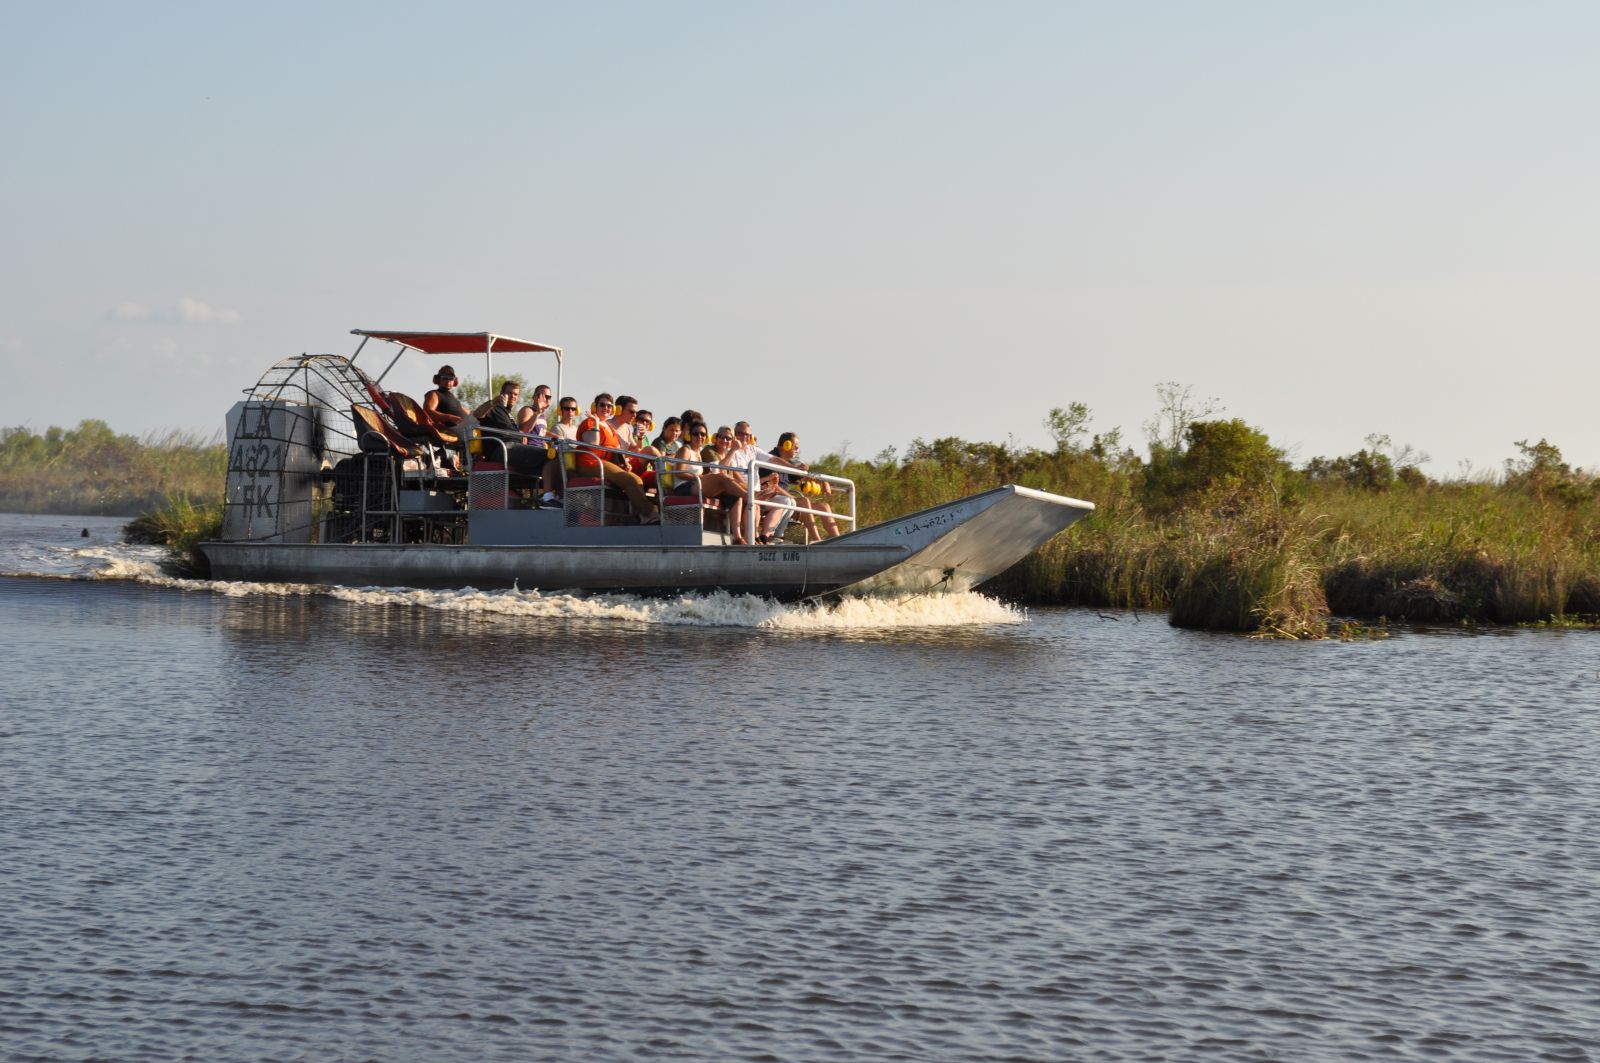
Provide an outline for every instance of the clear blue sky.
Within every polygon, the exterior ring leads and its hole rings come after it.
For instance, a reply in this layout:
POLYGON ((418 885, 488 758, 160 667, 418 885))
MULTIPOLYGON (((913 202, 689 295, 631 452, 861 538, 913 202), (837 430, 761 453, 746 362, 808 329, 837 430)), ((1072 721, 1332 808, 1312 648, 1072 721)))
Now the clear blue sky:
MULTIPOLYGON (((0 425, 48 426, 99 416, 121 431, 217 430, 227 405, 278 356, 352 349, 349 328, 487 329, 566 346, 569 391, 630 391, 662 414, 694 404, 718 420, 752 419, 765 440, 797 429, 813 455, 848 442, 857 455, 942 435, 1043 445, 1046 410, 1079 400, 1141 447, 1159 381, 1179 381, 1262 429, 1299 459, 1352 452, 1374 431, 1430 452, 1436 476, 1497 467, 1520 438, 1548 436, 1575 465, 1600 466, 1596 294, 1600 271, 1599 4, 1444 3, 174 4, 4 4, 0 21, 0 425)), ((430 370, 417 360, 395 382, 420 394, 430 370)))

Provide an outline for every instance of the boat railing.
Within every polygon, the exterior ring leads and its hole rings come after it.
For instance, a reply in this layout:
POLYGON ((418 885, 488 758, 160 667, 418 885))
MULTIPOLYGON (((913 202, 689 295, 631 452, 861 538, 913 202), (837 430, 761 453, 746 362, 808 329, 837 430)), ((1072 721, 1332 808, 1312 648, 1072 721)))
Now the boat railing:
POLYGON ((519 433, 504 433, 478 424, 466 441, 466 457, 468 474, 467 511, 482 509, 506 509, 508 502, 511 472, 509 442, 524 437, 519 433))
POLYGON ((511 482, 510 445, 521 439, 534 446, 543 445, 560 469, 568 526, 605 526, 608 521, 604 501, 607 486, 602 469, 583 461, 605 461, 630 471, 632 462, 641 461, 654 469, 660 520, 663 527, 682 522, 671 511, 682 506, 697 525, 706 506, 702 472, 725 472, 741 476, 746 483, 745 541, 754 542, 762 511, 770 509, 809 509, 805 502, 785 493, 765 496, 760 482, 767 474, 812 481, 838 489, 847 504, 830 512, 832 519, 855 528, 858 519, 856 486, 851 479, 773 462, 755 461, 744 467, 666 455, 649 455, 619 447, 478 427, 469 449, 468 509, 505 509, 511 482), (673 483, 690 478, 695 485, 693 494, 672 495, 673 483), (693 499, 692 510, 687 502, 669 503, 669 498, 693 499), (574 493, 594 490, 593 501, 574 493), (572 480, 599 480, 574 487, 572 480), (479 471, 479 461, 493 467, 479 471))
MULTIPOLYGON (((587 443, 557 438, 554 443, 562 478, 565 521, 568 527, 606 526, 606 492, 608 485, 600 462, 605 461, 631 472, 630 459, 647 462, 653 466, 658 490, 658 519, 663 528, 669 523, 665 499, 668 473, 665 467, 667 459, 597 443, 587 443), (597 481, 593 484, 574 485, 573 479, 597 481)), ((697 489, 696 502, 703 505, 697 489)))
POLYGON ((797 514, 801 508, 809 509, 802 500, 798 500, 781 491, 771 498, 761 498, 760 483, 764 473, 769 472, 843 487, 848 501, 848 513, 834 511, 831 515, 835 521, 847 521, 853 531, 856 525, 856 494, 854 482, 846 478, 803 470, 791 465, 756 460, 751 462, 748 470, 736 470, 746 473, 747 491, 745 518, 747 542, 756 542, 756 530, 759 514, 757 509, 768 508, 793 509, 797 514))

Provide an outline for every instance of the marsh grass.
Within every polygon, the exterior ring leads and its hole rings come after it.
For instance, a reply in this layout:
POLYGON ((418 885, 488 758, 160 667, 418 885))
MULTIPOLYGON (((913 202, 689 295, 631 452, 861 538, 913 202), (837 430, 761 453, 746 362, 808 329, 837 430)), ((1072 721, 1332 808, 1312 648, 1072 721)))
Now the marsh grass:
POLYGON ((1382 630, 1386 620, 1435 623, 1530 623, 1600 615, 1600 499, 1591 483, 1576 478, 1551 491, 1512 476, 1502 481, 1431 482, 1413 474, 1379 491, 1342 481, 1293 476, 1164 498, 1149 507, 1150 488, 1139 462, 1125 454, 1097 457, 1080 451, 1028 452, 944 440, 916 448, 906 460, 834 462, 860 486, 865 524, 1007 482, 1017 482, 1095 501, 1097 510, 988 585, 997 593, 1025 603, 1165 610, 1176 625, 1299 638, 1340 635, 1352 619, 1376 623, 1361 630, 1382 630))
POLYGON ((1316 556, 1317 522, 1287 511, 1271 500, 1245 499, 1223 521, 1197 529, 1186 540, 1179 556, 1179 571, 1169 608, 1169 622, 1178 627, 1259 633, 1282 638, 1316 638, 1326 636, 1329 609, 1316 556))
POLYGON ((155 433, 142 438, 116 434, 102 421, 86 420, 73 429, 52 427, 39 434, 22 427, 0 430, 0 511, 129 516, 160 507, 179 495, 201 500, 221 498, 226 461, 225 447, 219 441, 181 432, 155 433))
POLYGON ((1358 492, 1331 492, 1321 500, 1334 515, 1323 562, 1330 607, 1340 614, 1428 622, 1522 623, 1600 610, 1600 504, 1592 497, 1567 502, 1534 495, 1508 484, 1444 483, 1375 495, 1358 492))
POLYGON ((157 508, 134 518, 124 526, 124 534, 129 542, 169 547, 175 561, 188 573, 204 576, 210 570, 205 555, 197 549, 198 543, 214 538, 220 533, 223 517, 223 508, 220 501, 195 502, 185 495, 180 495, 157 508))

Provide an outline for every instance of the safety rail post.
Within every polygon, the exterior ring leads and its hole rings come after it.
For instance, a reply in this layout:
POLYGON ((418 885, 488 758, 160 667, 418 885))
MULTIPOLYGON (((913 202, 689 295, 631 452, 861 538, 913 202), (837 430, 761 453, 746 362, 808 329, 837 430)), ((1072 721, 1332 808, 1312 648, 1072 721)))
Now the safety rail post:
POLYGON ((491 431, 486 431, 479 425, 476 437, 466 440, 467 471, 466 510, 469 517, 476 508, 474 497, 479 477, 494 476, 497 481, 496 491, 502 502, 500 506, 491 508, 505 508, 509 503, 509 452, 505 441, 491 431), (488 444, 492 442, 501 448, 500 462, 502 467, 498 474, 492 471, 486 474, 475 470, 476 461, 472 449, 473 442, 479 442, 484 461, 490 459, 488 444))
MULTIPOLYGON (((785 475, 795 475, 845 487, 848 491, 850 514, 832 513, 834 519, 848 522, 852 531, 856 530, 856 494, 854 482, 847 478, 797 469, 792 466, 754 460, 746 470, 733 470, 745 472, 747 481, 747 500, 746 529, 747 540, 753 543, 755 538, 756 514, 757 507, 770 508, 785 507, 780 503, 756 499, 756 491, 763 470, 785 475)), ((796 500, 795 508, 797 515, 801 504, 796 500)))

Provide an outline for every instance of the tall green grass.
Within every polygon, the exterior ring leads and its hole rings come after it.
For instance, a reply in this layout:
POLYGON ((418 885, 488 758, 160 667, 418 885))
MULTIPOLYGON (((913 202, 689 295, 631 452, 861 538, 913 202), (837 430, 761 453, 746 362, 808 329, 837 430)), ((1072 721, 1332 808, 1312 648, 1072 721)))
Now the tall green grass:
POLYGON ((197 499, 221 499, 227 452, 219 441, 177 431, 138 437, 116 434, 103 421, 87 420, 70 430, 52 426, 41 434, 19 427, 0 430, 0 511, 129 516, 162 506, 179 495, 197 499))
MULTIPOLYGON (((1010 481, 1095 501, 1096 511, 990 584, 995 591, 1028 603, 1166 610, 1175 625, 1303 638, 1320 634, 1331 616, 1428 622, 1526 623, 1600 614, 1600 492, 1592 479, 1568 469, 1554 490, 1516 474, 1496 480, 1433 482, 1409 469, 1407 476, 1319 478, 1281 464, 1268 476, 1218 476, 1210 483, 1160 474, 1126 452, 1098 455, 1065 447, 1056 452, 1022 451, 946 440, 914 447, 904 460, 885 455, 875 462, 823 459, 858 482, 866 520, 879 519, 1010 481)), ((1362 463, 1343 458, 1344 466, 1364 473, 1362 463)))
POLYGON ((124 534, 129 542, 167 546, 174 558, 187 572, 198 575, 208 575, 209 563, 204 554, 197 549, 199 543, 216 538, 220 534, 223 517, 223 507, 220 500, 196 503, 186 495, 180 495, 156 508, 136 517, 124 526, 124 534))

